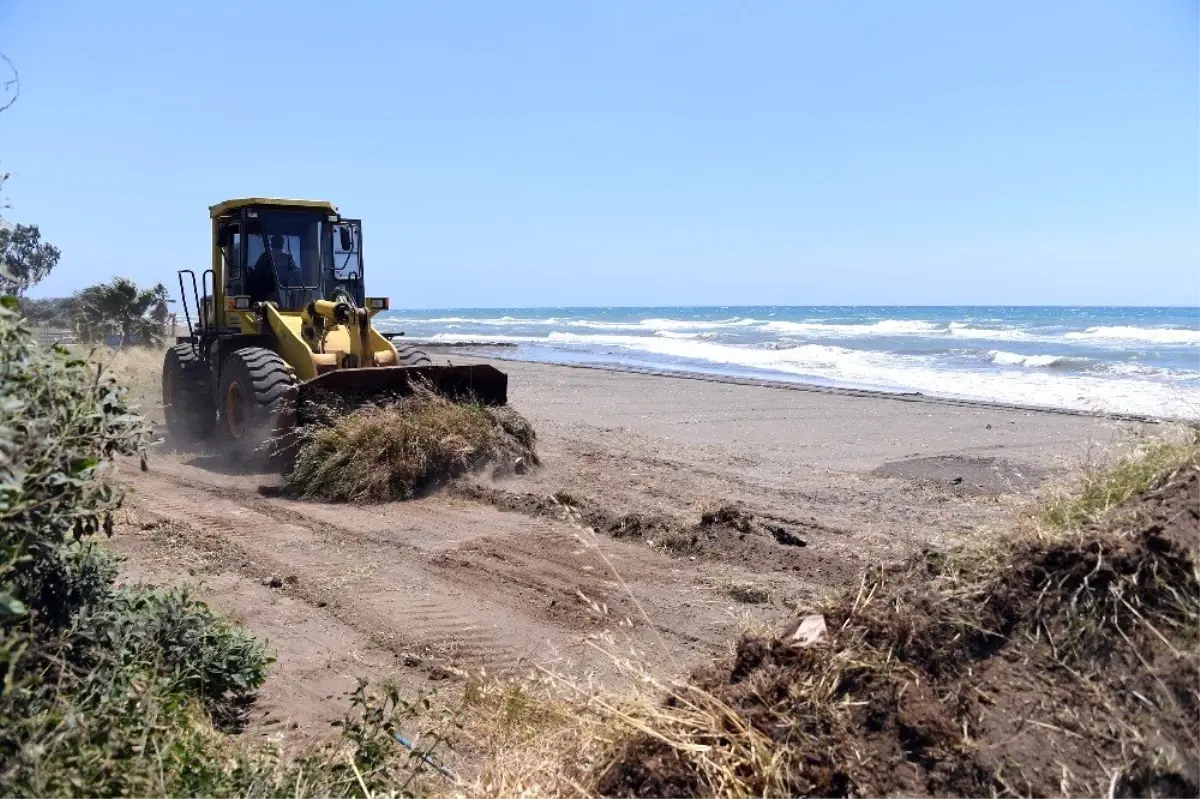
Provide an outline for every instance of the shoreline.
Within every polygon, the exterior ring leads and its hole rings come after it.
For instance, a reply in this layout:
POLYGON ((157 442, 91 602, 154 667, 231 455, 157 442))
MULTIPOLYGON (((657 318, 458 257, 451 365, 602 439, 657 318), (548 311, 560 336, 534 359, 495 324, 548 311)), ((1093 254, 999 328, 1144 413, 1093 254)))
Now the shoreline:
MULTIPOLYGON (((491 360, 554 367, 632 374, 734 385, 780 389, 826 395, 879 399, 944 406, 1029 412, 1094 418, 1150 424, 1188 423, 1194 421, 1184 417, 1161 416, 1010 403, 989 400, 946 397, 911 391, 889 391, 885 389, 853 388, 794 381, 744 377, 686 370, 675 371, 617 364, 587 364, 543 361, 490 353, 483 353, 478 350, 493 346, 470 342, 445 343, 432 341, 423 341, 413 338, 410 342, 430 351, 449 350, 481 360, 491 360)), ((516 348, 515 344, 505 343, 502 345, 516 348)))

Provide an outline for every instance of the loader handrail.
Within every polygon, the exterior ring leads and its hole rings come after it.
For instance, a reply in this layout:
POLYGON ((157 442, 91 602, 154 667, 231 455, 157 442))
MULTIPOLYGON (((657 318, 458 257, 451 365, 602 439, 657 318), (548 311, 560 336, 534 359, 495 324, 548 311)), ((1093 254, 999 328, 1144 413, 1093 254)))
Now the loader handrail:
MULTIPOLYGON (((177 273, 180 289, 180 297, 184 312, 189 334, 189 338, 194 338, 195 334, 190 316, 190 312, 186 296, 186 291, 183 277, 186 273, 191 279, 194 300, 199 314, 199 307, 200 303, 195 274, 193 270, 187 269, 177 271, 177 273)), ((202 325, 203 319, 198 317, 198 322, 202 325)))

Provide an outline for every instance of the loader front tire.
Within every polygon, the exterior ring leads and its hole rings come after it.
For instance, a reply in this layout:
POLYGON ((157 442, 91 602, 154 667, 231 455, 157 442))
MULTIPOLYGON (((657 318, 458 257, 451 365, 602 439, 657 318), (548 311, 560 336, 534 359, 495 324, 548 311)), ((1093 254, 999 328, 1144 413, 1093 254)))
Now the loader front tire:
POLYGON ((164 361, 161 384, 165 421, 172 441, 186 446, 196 444, 210 436, 216 424, 216 412, 211 384, 211 374, 207 364, 201 359, 195 345, 191 343, 182 343, 172 347, 167 351, 164 361))
POLYGON ((426 352, 414 346, 400 345, 396 345, 399 366, 431 366, 433 362, 426 352))
POLYGON ((278 429, 285 410, 288 395, 295 382, 294 374, 283 359, 274 351, 259 347, 245 347, 231 353, 224 361, 217 397, 221 436, 232 454, 240 458, 248 458, 256 454, 266 457, 270 456, 270 441, 282 432, 278 429))

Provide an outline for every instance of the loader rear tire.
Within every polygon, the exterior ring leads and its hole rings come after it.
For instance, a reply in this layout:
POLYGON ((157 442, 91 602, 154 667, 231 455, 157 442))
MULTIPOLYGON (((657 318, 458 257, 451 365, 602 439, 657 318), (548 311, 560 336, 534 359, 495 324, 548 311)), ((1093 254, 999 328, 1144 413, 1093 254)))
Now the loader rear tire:
POLYGON ((207 364, 201 359, 195 345, 190 342, 172 346, 166 353, 162 374, 162 395, 165 419, 171 439, 178 444, 193 446, 211 435, 216 423, 216 412, 211 383, 211 374, 207 364))
POLYGON ((398 365, 403 366, 431 366, 433 362, 426 352, 414 346, 400 345, 396 345, 398 357, 398 365))
POLYGON ((269 441, 285 431, 278 430, 285 413, 288 396, 295 383, 295 376, 281 356, 271 350, 260 347, 246 347, 232 352, 224 361, 217 397, 221 436, 233 455, 245 459, 257 454, 267 457, 271 454, 269 441))

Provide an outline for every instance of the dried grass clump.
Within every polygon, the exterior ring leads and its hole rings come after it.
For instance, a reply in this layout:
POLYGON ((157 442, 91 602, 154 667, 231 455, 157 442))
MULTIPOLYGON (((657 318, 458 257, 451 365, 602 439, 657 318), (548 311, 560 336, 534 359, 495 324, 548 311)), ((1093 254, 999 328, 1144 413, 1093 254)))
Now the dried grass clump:
POLYGON ((96 347, 85 351, 78 347, 84 357, 103 366, 129 393, 131 399, 143 413, 152 414, 162 408, 161 381, 165 352, 164 348, 135 346, 117 349, 96 347))
POLYGON ((728 596, 735 601, 744 604, 761 604, 769 602, 771 598, 770 592, 767 588, 748 581, 739 580, 729 577, 718 581, 716 586, 720 592, 728 596))
POLYGON ((566 696, 551 687, 556 677, 521 681, 503 681, 478 676, 466 682, 461 706, 455 716, 458 729, 454 749, 477 765, 472 774, 456 785, 455 795, 516 797, 533 796, 591 796, 581 783, 596 765, 613 755, 613 741, 622 731, 611 716, 583 699, 566 696))
POLYGON ((490 465, 498 472, 520 471, 537 464, 534 429, 515 411, 507 407, 491 407, 469 402, 454 402, 425 388, 385 406, 367 406, 335 419, 330 425, 318 424, 306 429, 287 483, 302 497, 337 502, 372 503, 413 498, 458 476, 490 465))

